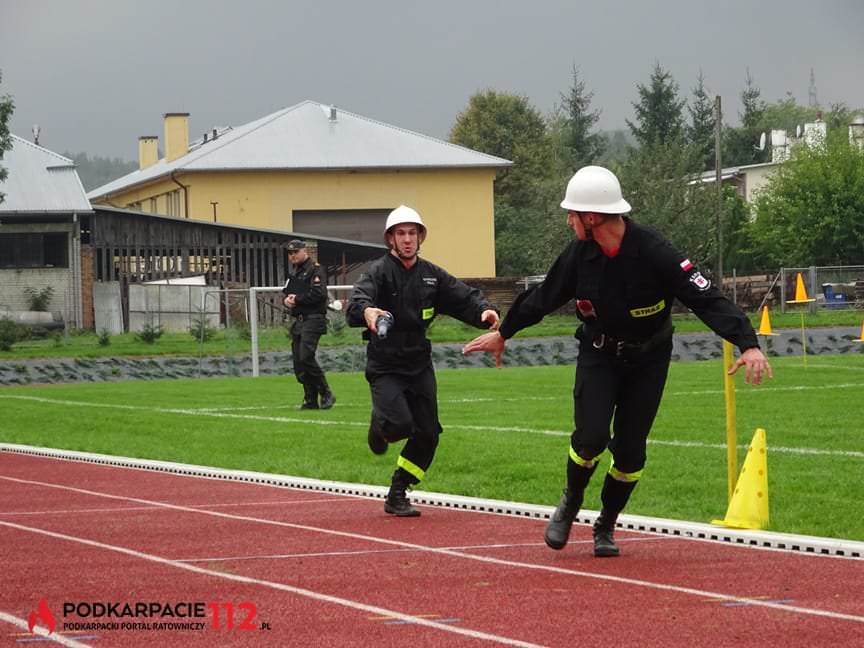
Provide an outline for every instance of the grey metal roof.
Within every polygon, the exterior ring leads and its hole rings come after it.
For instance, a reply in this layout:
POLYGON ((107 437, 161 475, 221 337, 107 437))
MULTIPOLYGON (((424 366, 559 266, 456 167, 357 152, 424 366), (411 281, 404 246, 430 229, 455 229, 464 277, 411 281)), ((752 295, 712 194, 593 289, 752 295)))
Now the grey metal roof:
POLYGON ((136 171, 89 192, 88 197, 94 199, 107 196, 129 187, 155 180, 176 171, 181 172, 243 170, 312 170, 446 168, 496 168, 510 166, 512 162, 354 114, 337 108, 336 119, 331 120, 331 106, 308 100, 224 132, 217 139, 206 142, 196 141, 190 152, 168 164, 164 158, 147 169, 136 171))
POLYGON ((91 212, 92 208, 85 194, 73 161, 12 134, 12 148, 4 153, 0 162, 8 171, 7 179, 0 183, 0 192, 5 193, 5 200, 0 205, 0 213, 76 213, 91 212))

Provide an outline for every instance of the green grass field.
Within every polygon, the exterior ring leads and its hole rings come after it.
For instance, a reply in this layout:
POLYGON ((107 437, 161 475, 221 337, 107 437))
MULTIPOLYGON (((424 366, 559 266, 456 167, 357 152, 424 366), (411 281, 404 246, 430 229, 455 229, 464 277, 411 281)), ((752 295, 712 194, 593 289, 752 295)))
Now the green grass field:
MULTIPOLYGON (((332 411, 298 412, 301 390, 292 377, 157 381, 3 388, 0 392, 0 441, 353 482, 387 484, 397 456, 395 447, 384 457, 372 456, 364 443, 369 413, 368 386, 360 373, 328 375, 339 401, 332 411)), ((739 467, 755 428, 767 429, 771 530, 864 541, 864 397, 864 356, 810 356, 807 368, 800 357, 774 359, 775 378, 757 389, 743 384, 743 376, 737 380, 739 467)), ((572 414, 573 366, 444 370, 438 371, 441 417, 445 430, 436 460, 421 488, 440 492, 545 504, 556 504, 562 486, 572 414)), ((727 485, 724 410, 720 361, 673 363, 664 400, 649 443, 649 462, 627 512, 703 523, 725 514, 727 485)), ((597 474, 586 497, 586 508, 597 509, 602 475, 597 474)))

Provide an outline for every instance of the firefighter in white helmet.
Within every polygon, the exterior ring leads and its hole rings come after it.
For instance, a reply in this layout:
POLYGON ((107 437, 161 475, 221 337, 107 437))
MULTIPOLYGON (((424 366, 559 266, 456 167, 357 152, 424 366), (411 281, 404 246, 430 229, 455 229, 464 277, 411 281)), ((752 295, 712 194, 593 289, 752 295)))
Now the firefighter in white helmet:
POLYGON ((555 261, 542 283, 519 295, 496 332, 481 335, 465 347, 464 352, 487 351, 495 353, 499 366, 506 340, 574 299, 581 324, 576 334, 580 342, 574 391, 574 424, 567 463, 567 487, 543 534, 547 545, 557 551, 566 545, 574 519, 582 504, 584 491, 606 447, 613 457, 601 493, 602 510, 593 527, 595 557, 615 556, 620 553, 613 536, 616 521, 642 474, 646 459, 646 442, 662 397, 672 351, 671 308, 677 298, 719 335, 739 347, 741 355, 729 372, 746 367, 746 382, 760 385, 764 374, 772 375, 771 367, 760 350, 756 335, 747 317, 688 259, 655 230, 639 225, 625 215, 632 209, 623 197, 617 176, 600 166, 586 166, 570 179, 561 205, 567 212, 567 223, 576 236, 555 261))
POLYGON ((436 381, 431 358, 431 346, 425 332, 437 314, 445 314, 480 328, 497 328, 499 321, 497 309, 486 301, 479 289, 469 287, 438 266, 418 256, 420 246, 426 238, 427 230, 418 212, 404 205, 391 211, 386 220, 384 238, 390 250, 385 256, 375 261, 354 286, 346 312, 348 325, 367 327, 363 337, 368 340, 366 372, 372 395, 372 413, 366 441, 374 454, 385 454, 388 444, 408 439, 399 454, 384 508, 385 512, 401 517, 417 516, 421 513, 410 504, 405 490, 421 481, 432 462, 442 429, 438 418, 436 381))

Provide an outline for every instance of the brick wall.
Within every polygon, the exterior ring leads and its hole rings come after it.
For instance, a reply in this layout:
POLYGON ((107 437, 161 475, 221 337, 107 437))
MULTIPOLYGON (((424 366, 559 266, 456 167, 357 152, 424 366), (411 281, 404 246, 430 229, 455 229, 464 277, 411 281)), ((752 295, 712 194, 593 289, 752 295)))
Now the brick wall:
POLYGON ((95 318, 93 298, 94 268, 94 251, 91 245, 81 245, 81 281, 82 319, 82 328, 91 329, 95 328, 95 318))

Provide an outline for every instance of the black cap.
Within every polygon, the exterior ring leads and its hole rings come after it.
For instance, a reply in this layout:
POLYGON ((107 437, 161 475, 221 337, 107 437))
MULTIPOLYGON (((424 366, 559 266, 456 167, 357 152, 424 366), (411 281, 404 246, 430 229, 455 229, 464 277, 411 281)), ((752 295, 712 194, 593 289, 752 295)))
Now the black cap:
POLYGON ((289 252, 297 251, 306 248, 306 242, 300 239, 294 239, 289 242, 287 248, 289 252))

